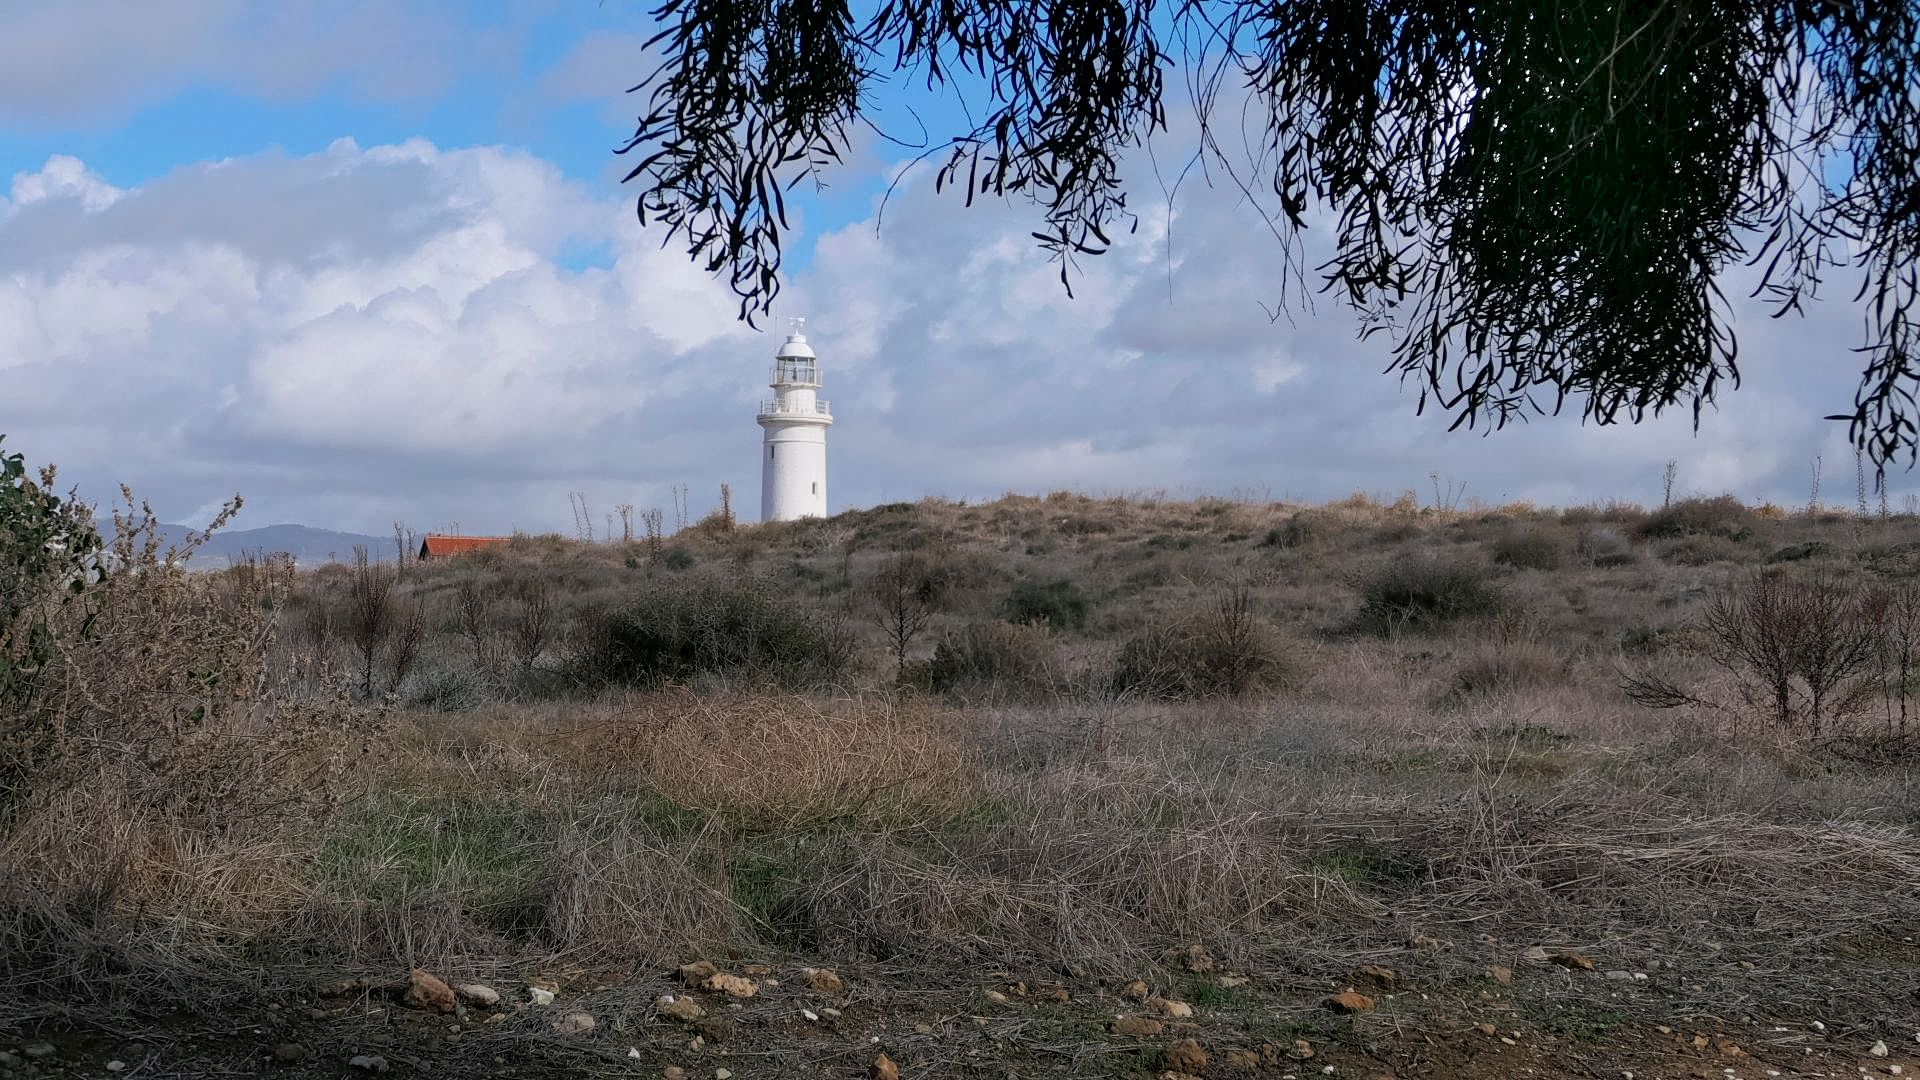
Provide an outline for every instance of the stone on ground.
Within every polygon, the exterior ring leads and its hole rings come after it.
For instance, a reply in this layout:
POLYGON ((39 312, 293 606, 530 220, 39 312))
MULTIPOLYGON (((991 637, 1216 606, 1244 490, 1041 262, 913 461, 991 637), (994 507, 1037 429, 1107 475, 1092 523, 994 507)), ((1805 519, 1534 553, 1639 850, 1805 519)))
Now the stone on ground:
POLYGON ((873 1060, 869 1067, 869 1075, 872 1080, 899 1080, 900 1074, 899 1066, 887 1054, 883 1053, 873 1060))
POLYGON ((1553 955, 1550 959, 1552 963, 1571 970, 1585 971, 1590 972, 1595 970, 1595 965, 1593 961, 1577 951, 1569 951, 1553 955))
POLYGON ((1355 974, 1358 979, 1388 991, 1395 989, 1398 977, 1396 972, 1389 968, 1376 964, 1368 964, 1360 967, 1355 974))
POLYGON ((1198 1041, 1191 1039, 1182 1039, 1167 1047, 1163 1054, 1163 1065, 1168 1071, 1191 1074, 1199 1074, 1205 1070, 1208 1059, 1207 1053, 1198 1041))
POLYGON ((1345 990, 1329 997, 1323 1003, 1325 1007, 1335 1012, 1351 1014, 1371 1010, 1374 1006, 1374 1000, 1350 987, 1345 990))
POLYGON ((499 1004, 501 997, 497 990, 483 984, 467 983, 454 986, 457 996, 471 1004, 487 1007, 491 1007, 499 1004))
POLYGON ((758 991, 758 986, 751 979, 722 973, 716 973, 708 978, 703 985, 710 990, 722 992, 733 998, 746 998, 754 996, 758 991))
POLYGON ((580 1035, 592 1032, 596 1026, 595 1018, 586 1012, 571 1012, 554 1022, 553 1029, 562 1035, 580 1035))
POLYGON ((403 996, 403 1004, 411 1008, 442 1013, 454 1012, 456 1001, 453 989, 445 982, 425 970, 416 968, 409 972, 407 988, 403 996))
POLYGON ((363 1055, 352 1056, 348 1062, 349 1067, 367 1072, 379 1074, 387 1072, 389 1068, 388 1063, 384 1057, 377 1055, 363 1055))
POLYGON ((1163 1032, 1163 1025, 1161 1021, 1150 1017, 1132 1016, 1123 1016, 1115 1020, 1111 1026, 1116 1035, 1139 1037, 1157 1037, 1163 1032))
POLYGON ((689 998, 666 995, 656 1001, 656 1013, 663 1017, 685 1023, 691 1023, 705 1016, 705 1011, 697 1002, 689 998))

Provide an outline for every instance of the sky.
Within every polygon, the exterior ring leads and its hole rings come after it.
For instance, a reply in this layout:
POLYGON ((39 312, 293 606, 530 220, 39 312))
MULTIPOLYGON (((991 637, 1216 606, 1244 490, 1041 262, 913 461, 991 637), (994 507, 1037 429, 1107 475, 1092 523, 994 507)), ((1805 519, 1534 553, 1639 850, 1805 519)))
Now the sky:
MULTIPOLYGON (((669 508, 678 484, 698 517, 730 483, 743 518, 757 512, 761 431, 753 421, 786 316, 806 315, 833 409, 829 495, 834 510, 934 495, 962 500, 1051 491, 1314 500, 1443 490, 1492 502, 1657 501, 1669 459, 1683 491, 1805 504, 1817 456, 1828 503, 1851 504, 1855 463, 1842 426, 1819 418, 1851 407, 1860 312, 1833 301, 1775 321, 1732 286, 1745 380, 1695 427, 1689 412, 1616 428, 1551 417, 1489 435, 1456 431, 1389 375, 1384 344, 1358 340, 1355 316, 1327 299, 1280 308, 1279 249, 1232 187, 1189 181, 1168 199, 1156 169, 1192 150, 1182 123, 1129 165, 1141 221, 1108 255, 1081 262, 1072 299, 1030 236, 1038 215, 1024 204, 959 204, 899 145, 866 138, 822 190, 800 194, 789 284, 764 331, 739 323, 732 295, 637 222, 616 149, 632 131, 650 4, 625 0, 514 0, 465 4, 408 0, 21 0, 0 44, 0 445, 61 467, 62 479, 103 503, 125 482, 168 520, 201 524, 233 493, 248 499, 236 528, 295 522, 385 535, 397 520, 419 531, 572 531, 576 491, 602 520, 617 504, 669 508)), ((1888 486, 1897 507, 1920 478, 1894 472, 1888 486)))

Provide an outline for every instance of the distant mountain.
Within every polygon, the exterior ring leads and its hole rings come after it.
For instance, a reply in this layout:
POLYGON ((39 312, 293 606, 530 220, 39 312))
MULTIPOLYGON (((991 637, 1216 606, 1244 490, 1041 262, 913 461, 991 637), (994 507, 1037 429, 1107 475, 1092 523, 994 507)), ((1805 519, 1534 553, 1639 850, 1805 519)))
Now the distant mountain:
MULTIPOLYGON (((375 561, 390 561, 396 556, 392 535, 382 537, 336 531, 295 524, 280 524, 253 529, 221 530, 197 550, 191 564, 197 568, 211 569, 226 566, 242 555, 290 553, 300 565, 311 565, 333 561, 351 561, 355 545, 365 545, 375 561)), ((188 527, 168 524, 160 526, 163 544, 176 545, 185 539, 188 527)), ((111 522, 105 522, 103 532, 111 534, 111 522)))

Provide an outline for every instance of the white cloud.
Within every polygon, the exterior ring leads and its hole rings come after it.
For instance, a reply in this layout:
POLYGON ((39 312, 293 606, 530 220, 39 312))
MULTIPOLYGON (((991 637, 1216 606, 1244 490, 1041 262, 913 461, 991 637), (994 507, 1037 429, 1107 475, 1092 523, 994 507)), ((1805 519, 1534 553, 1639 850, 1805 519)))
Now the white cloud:
MULTIPOLYGON (((636 227, 625 202, 600 200, 541 159, 496 148, 447 151, 421 141, 367 149, 346 140, 308 158, 272 153, 197 166, 118 192, 68 158, 14 180, 14 204, 0 215, 0 430, 33 459, 59 461, 97 497, 122 478, 180 517, 237 488, 251 499, 244 524, 299 520, 378 532, 391 520, 482 529, 567 527, 567 492, 586 491, 596 504, 666 505, 669 484, 691 484, 697 505, 723 482, 755 490, 759 432, 752 419, 774 339, 739 326, 727 291, 636 227), (570 266, 569 249, 610 241, 611 265, 570 266)), ((1817 419, 1849 398, 1853 312, 1835 304, 1805 322, 1741 319, 1748 384, 1707 415, 1697 438, 1683 415, 1628 429, 1547 420, 1489 437, 1445 432, 1445 418, 1413 416, 1414 395, 1386 377, 1383 345, 1355 341, 1353 319, 1336 306, 1273 322, 1276 253, 1227 193, 1190 188, 1169 238, 1163 206, 1106 257, 1082 260, 1071 301, 1029 239, 1029 209, 986 204, 969 211, 917 181, 899 192, 877 237, 869 220, 815 238, 810 266, 792 280, 784 307, 808 314, 838 421, 832 435, 835 497, 846 505, 931 493, 979 497, 1014 489, 1252 491, 1311 498, 1426 488, 1430 471, 1466 483, 1469 496, 1572 502, 1612 496, 1657 498, 1662 463, 1678 458, 1683 489, 1804 501, 1809 460, 1824 454, 1831 491, 1852 486, 1842 431, 1817 419)))

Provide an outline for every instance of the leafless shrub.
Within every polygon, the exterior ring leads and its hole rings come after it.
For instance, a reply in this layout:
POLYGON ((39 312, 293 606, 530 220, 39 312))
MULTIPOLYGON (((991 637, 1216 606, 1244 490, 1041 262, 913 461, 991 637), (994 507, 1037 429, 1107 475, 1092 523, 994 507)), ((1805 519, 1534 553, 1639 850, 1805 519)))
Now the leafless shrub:
POLYGON ((356 545, 354 549, 353 574, 351 578, 346 630, 347 638, 359 655, 362 672, 362 694, 373 697, 375 665, 380 652, 387 644, 396 620, 396 607, 393 595, 396 577, 371 560, 365 545, 356 545))
POLYGON ((1706 658, 1730 676, 1738 700, 1727 702, 1704 697, 1659 677, 1646 675, 1630 678, 1625 689, 1634 700, 1657 709, 1691 706, 1756 716, 1794 737, 1821 740, 1837 720, 1855 716, 1869 705, 1877 684, 1873 676, 1882 641, 1874 607, 1857 587, 1824 573, 1797 575, 1769 569, 1737 579, 1711 593, 1702 615, 1706 658))
POLYGON ((871 617, 879 629, 896 661, 896 676, 903 679, 906 673, 910 651, 916 640, 923 634, 943 599, 946 583, 942 569, 925 554, 917 552, 897 552, 885 562, 868 583, 866 602, 871 617))
POLYGON ((510 638, 515 657, 523 670, 530 669, 550 644, 553 633, 555 616, 551 584, 540 576, 529 576, 517 581, 513 589, 514 603, 510 626, 510 638))
POLYGON ((1225 590, 1211 609, 1168 623, 1147 626, 1122 643, 1110 681, 1113 692, 1167 699, 1234 697, 1298 686, 1307 677, 1302 646, 1283 637, 1269 620, 1255 611, 1249 590, 1242 587, 1225 590))
POLYGON ((497 650, 494 625, 494 591, 484 586, 477 575, 469 574, 462 577, 457 587, 455 611, 459 632, 468 644, 475 668, 482 672, 491 672, 497 664, 497 650))
POLYGON ((928 685, 937 692, 994 700, 1031 700, 1049 697, 1058 691, 1061 679, 1056 640, 1049 626, 994 621, 969 624, 945 634, 937 643, 926 670, 928 685))

